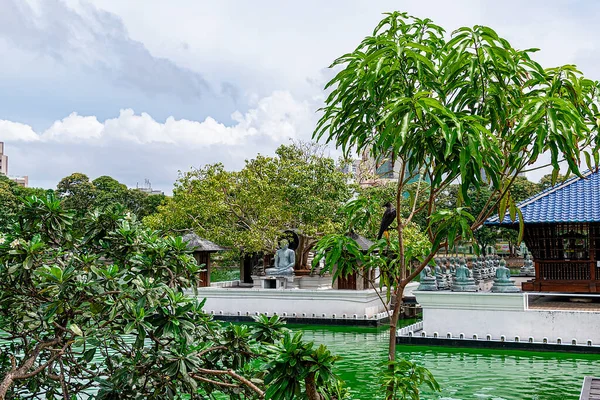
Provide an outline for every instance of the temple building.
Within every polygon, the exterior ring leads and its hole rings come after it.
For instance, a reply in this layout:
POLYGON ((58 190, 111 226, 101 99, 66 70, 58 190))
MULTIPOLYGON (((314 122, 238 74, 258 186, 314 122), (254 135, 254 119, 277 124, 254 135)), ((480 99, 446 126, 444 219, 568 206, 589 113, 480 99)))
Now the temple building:
MULTIPOLYGON (((580 177, 575 177, 542 192, 519 204, 524 223, 524 241, 531 253, 535 264, 535 278, 522 284, 523 291, 582 293, 596 293, 600 291, 600 173, 596 171, 587 171, 580 177)), ((496 215, 485 224, 519 229, 519 220, 514 221, 507 215, 501 223, 496 215)))
POLYGON ((198 265, 204 265, 199 278, 198 287, 206 287, 210 286, 210 278, 212 266, 211 265, 211 254, 218 252, 227 250, 210 241, 202 238, 196 234, 191 232, 184 235, 183 239, 186 243, 189 250, 191 250, 194 257, 198 265))
MULTIPOLYGON (((363 268, 361 272, 354 272, 345 276, 339 276, 335 281, 332 288, 339 290, 364 290, 372 288, 375 281, 375 270, 371 269, 368 270, 363 268)), ((375 244, 373 242, 360 235, 353 233, 349 233, 348 236, 354 239, 364 254, 375 244)))
MULTIPOLYGON (((455 289, 459 269, 453 279, 452 291, 419 289, 413 292, 423 312, 423 320, 400 330, 397 339, 399 343, 426 345, 511 348, 531 350, 600 353, 600 291, 600 171, 588 171, 544 191, 519 204, 523 219, 524 241, 534 260, 534 278, 512 276, 502 261, 494 267, 494 283, 490 291, 480 287, 477 292, 455 289), (522 286, 520 292, 515 285, 522 286)), ((506 215, 501 222, 497 215, 486 221, 487 225, 519 229, 519 220, 506 215)), ((482 264, 472 270, 480 278, 482 264)), ((525 269, 530 269, 529 258, 525 269)), ((489 267, 484 259, 483 266, 489 267)))

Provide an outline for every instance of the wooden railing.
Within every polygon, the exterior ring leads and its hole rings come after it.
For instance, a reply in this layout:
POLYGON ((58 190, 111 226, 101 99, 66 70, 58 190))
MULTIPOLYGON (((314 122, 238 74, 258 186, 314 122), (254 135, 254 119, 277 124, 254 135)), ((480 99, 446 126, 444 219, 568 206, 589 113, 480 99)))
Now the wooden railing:
MULTIPOLYGON (((539 270, 539 279, 544 280, 566 281, 579 280, 592 280, 592 268, 597 268, 595 265, 588 262, 551 261, 553 262, 543 261, 537 263, 539 270)), ((600 278, 598 274, 598 268, 594 271, 596 279, 600 278)))

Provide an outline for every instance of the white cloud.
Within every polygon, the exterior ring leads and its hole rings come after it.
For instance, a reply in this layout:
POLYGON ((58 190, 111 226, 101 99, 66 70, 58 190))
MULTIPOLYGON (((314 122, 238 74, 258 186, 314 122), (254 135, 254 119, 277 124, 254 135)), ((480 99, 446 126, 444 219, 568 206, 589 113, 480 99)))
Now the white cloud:
POLYGON ((17 122, 8 121, 4 120, 0 120, 0 137, 3 141, 7 142, 12 141, 23 141, 27 142, 40 140, 40 138, 34 131, 31 126, 17 122))
MULTIPOLYGON (((106 173, 130 185, 147 177, 167 191, 177 176, 177 170, 219 161, 234 169, 258 152, 268 154, 289 138, 309 139, 316 119, 314 112, 323 102, 323 86, 333 72, 326 68, 335 58, 356 47, 381 18, 381 13, 399 8, 421 17, 429 17, 450 32, 460 26, 489 25, 518 48, 539 47, 543 50, 535 57, 546 66, 576 62, 590 78, 600 79, 598 37, 600 29, 595 20, 600 8, 599 2, 523 1, 486 2, 479 0, 393 1, 366 2, 358 0, 308 1, 300 3, 267 0, 260 2, 182 0, 170 3, 135 0, 0 0, 0 52, 7 61, 0 64, 0 139, 6 142, 13 174, 29 174, 33 185, 55 186, 60 178, 77 170, 94 177, 106 173)), ((530 174, 534 180, 539 171, 530 174)))
POLYGON ((277 91, 270 96, 258 100, 252 108, 244 113, 237 111, 231 117, 237 123, 228 127, 209 116, 202 122, 170 117, 163 123, 155 120, 148 113, 135 114, 134 110, 128 109, 121 110, 117 118, 108 119, 102 123, 94 116, 83 116, 73 113, 61 120, 55 122, 45 131, 37 133, 28 125, 0 119, 0 137, 9 142, 33 142, 40 141, 48 143, 86 143, 98 145, 120 142, 129 142, 140 145, 158 143, 182 146, 200 147, 215 145, 239 145, 252 136, 262 136, 278 141, 299 137, 310 132, 315 117, 312 106, 307 101, 296 101, 288 91, 277 91))
POLYGON ((289 143, 289 139, 310 140, 317 116, 314 111, 317 107, 314 103, 298 100, 287 91, 276 91, 269 96, 253 101, 251 108, 245 112, 236 111, 232 116, 233 123, 225 124, 211 117, 197 121, 169 117, 164 122, 158 121, 147 113, 136 114, 132 109, 122 109, 117 117, 101 121, 94 116, 83 116, 73 113, 51 124, 49 128, 35 132, 30 125, 0 119, 0 141, 6 142, 6 152, 9 156, 9 172, 13 175, 29 175, 32 186, 53 187, 63 177, 75 172, 82 172, 93 178, 103 175, 110 175, 131 187, 147 178, 151 179, 155 187, 169 192, 180 171, 210 163, 221 162, 231 169, 240 168, 246 158, 254 157, 257 153, 270 154, 281 144, 289 143))
POLYGON ((81 141, 85 141, 89 139, 98 139, 102 137, 103 125, 99 122, 95 116, 80 116, 74 112, 67 117, 59 121, 55 121, 50 128, 46 130, 40 138, 45 141, 70 142, 81 141))

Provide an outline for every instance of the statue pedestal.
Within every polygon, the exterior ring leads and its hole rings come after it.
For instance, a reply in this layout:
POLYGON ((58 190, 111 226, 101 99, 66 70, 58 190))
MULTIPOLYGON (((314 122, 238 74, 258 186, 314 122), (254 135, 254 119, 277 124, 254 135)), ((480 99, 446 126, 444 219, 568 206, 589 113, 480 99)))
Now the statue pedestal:
POLYGON ((451 290, 455 292, 477 292, 477 287, 473 278, 467 278, 464 280, 454 280, 451 290))
POLYGON ((278 276, 273 275, 257 276, 252 276, 253 282, 253 288, 264 289, 291 289, 298 288, 297 281, 294 285, 294 275, 278 276))
POLYGON ((435 277, 425 277, 421 279, 420 284, 417 290, 422 291, 436 291, 438 290, 435 277))
POLYGON ((524 266, 520 269, 519 276, 530 277, 535 277, 535 268, 532 267, 530 268, 524 266))
POLYGON ((441 275, 436 275, 436 279, 437 285, 438 290, 448 290, 449 288, 448 282, 446 280, 445 276, 440 274, 441 275))
POLYGON ((493 285, 491 289, 491 292, 498 293, 517 293, 521 291, 515 286, 515 282, 513 281, 501 281, 495 280, 493 285))
POLYGON ((316 275, 310 276, 306 275, 296 279, 294 282, 294 284, 299 280, 299 289, 318 290, 323 290, 332 289, 332 279, 330 275, 325 275, 323 276, 314 274, 316 275))

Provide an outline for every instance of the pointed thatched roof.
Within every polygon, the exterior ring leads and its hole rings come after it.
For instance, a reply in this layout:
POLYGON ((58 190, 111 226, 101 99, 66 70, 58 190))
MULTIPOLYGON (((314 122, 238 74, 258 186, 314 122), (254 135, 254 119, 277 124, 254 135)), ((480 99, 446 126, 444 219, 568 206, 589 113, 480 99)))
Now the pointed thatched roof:
POLYGON ((371 241, 362 236, 357 234, 353 232, 347 234, 347 236, 355 240, 360 247, 362 251, 367 251, 370 247, 374 245, 374 242, 371 241))
POLYGON ((192 232, 186 234, 182 237, 185 242, 187 242, 187 245, 190 250, 197 251, 212 252, 223 251, 228 250, 208 240, 204 239, 200 237, 196 234, 192 232))

